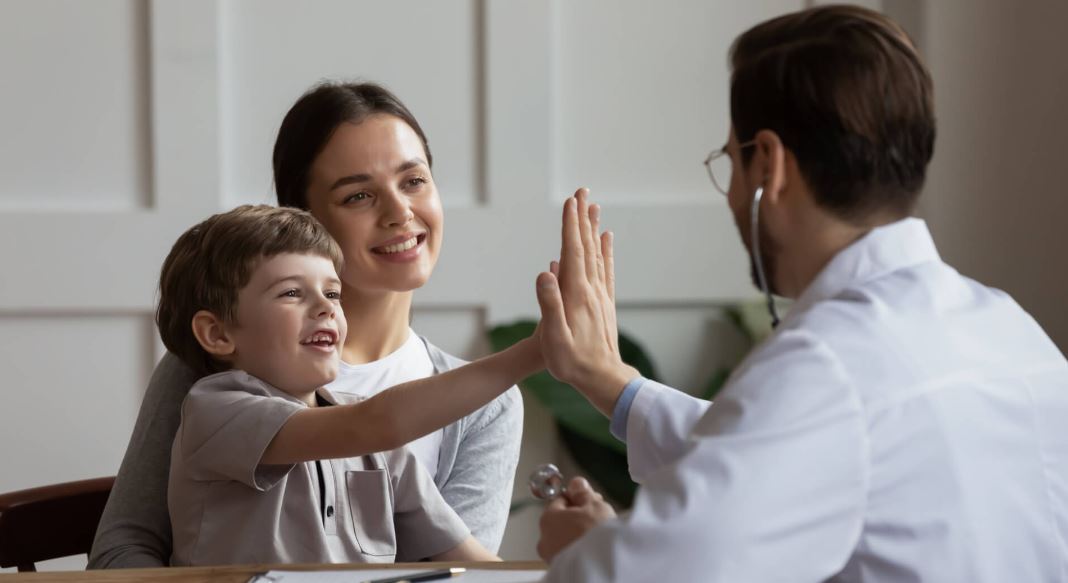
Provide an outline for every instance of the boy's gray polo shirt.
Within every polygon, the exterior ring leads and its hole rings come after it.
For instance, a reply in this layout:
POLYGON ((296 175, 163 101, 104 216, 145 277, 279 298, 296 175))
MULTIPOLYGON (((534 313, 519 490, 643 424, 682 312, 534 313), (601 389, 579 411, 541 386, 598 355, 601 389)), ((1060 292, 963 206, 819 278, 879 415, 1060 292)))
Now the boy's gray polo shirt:
MULTIPOLYGON (((260 466, 263 452, 291 415, 307 406, 296 398, 244 372, 230 371, 203 378, 194 385, 182 406, 182 420, 172 449, 168 502, 174 535, 172 565, 369 562, 394 562, 399 545, 407 555, 400 560, 419 560, 454 548, 470 534, 465 524, 442 498, 429 475, 407 448, 352 458, 321 460, 322 488, 315 461, 289 465, 260 466)), ((330 403, 339 403, 329 391, 320 388, 319 394, 330 403)))
MULTIPOLYGON (((167 485, 172 443, 179 423, 181 403, 198 377, 174 355, 167 353, 157 365, 147 388, 132 435, 95 537, 87 568, 145 568, 166 566, 172 552, 172 538, 167 506, 167 485)), ((440 452, 436 484, 443 497, 460 516, 476 538, 491 552, 496 552, 500 544, 508 514, 523 425, 523 408, 518 389, 513 387, 484 407, 445 428, 440 452)), ((463 361, 449 355, 423 338, 437 374, 461 365, 463 361)), ((401 555, 409 555, 401 548, 401 555)))

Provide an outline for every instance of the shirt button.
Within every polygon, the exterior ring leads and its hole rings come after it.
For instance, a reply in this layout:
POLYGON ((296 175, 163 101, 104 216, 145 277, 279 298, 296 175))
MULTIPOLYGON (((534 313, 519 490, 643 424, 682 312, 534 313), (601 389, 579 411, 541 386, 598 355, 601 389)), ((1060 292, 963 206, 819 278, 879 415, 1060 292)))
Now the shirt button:
POLYGON ((334 514, 334 508, 331 504, 331 506, 327 506, 326 511, 326 516, 331 518, 334 514))

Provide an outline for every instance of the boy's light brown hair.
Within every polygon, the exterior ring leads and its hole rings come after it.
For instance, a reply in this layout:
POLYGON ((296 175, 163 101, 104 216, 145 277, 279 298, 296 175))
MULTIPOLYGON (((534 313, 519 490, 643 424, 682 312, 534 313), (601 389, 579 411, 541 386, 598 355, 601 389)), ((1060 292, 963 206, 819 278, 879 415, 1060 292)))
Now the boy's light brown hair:
POLYGON ((175 242, 161 269, 156 320, 162 340, 167 349, 200 374, 205 375, 227 370, 229 365, 214 358, 202 348, 193 333, 192 322, 194 315, 201 310, 209 311, 227 323, 235 323, 238 293, 249 281, 260 261, 284 253, 294 253, 318 255, 331 260, 340 274, 342 266, 342 254, 338 245, 321 224, 306 211, 262 205, 244 205, 225 213, 217 214, 190 228, 175 242))

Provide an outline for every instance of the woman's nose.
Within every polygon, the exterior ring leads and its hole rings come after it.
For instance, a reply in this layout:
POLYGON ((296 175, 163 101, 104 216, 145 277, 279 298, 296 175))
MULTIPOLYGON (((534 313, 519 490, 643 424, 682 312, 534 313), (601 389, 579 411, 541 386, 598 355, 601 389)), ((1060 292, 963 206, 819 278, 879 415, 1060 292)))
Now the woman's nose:
POLYGON ((381 220, 382 226, 387 227, 394 227, 406 225, 414 218, 414 214, 411 208, 411 202, 408 197, 401 193, 396 191, 392 191, 384 196, 381 220))

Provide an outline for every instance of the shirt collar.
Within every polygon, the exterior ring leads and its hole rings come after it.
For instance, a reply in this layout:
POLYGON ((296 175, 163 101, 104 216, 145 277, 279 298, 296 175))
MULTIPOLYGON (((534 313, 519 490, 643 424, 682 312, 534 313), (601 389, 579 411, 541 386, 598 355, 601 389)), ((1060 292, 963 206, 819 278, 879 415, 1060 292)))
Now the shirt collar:
MULTIPOLYGON (((232 377, 239 385, 250 386, 258 386, 268 396, 281 398, 288 401, 301 404, 306 406, 306 403, 295 396, 257 377, 239 369, 233 369, 210 376, 213 383, 227 384, 232 377)), ((338 401, 335 395, 323 386, 315 391, 318 403, 324 401, 329 405, 337 405, 338 401)))
POLYGON ((817 302, 831 298, 848 288, 902 268, 933 261, 941 260, 925 222, 916 218, 907 218, 902 220, 875 228, 834 256, 805 290, 794 305, 790 312, 800 313, 817 302))

